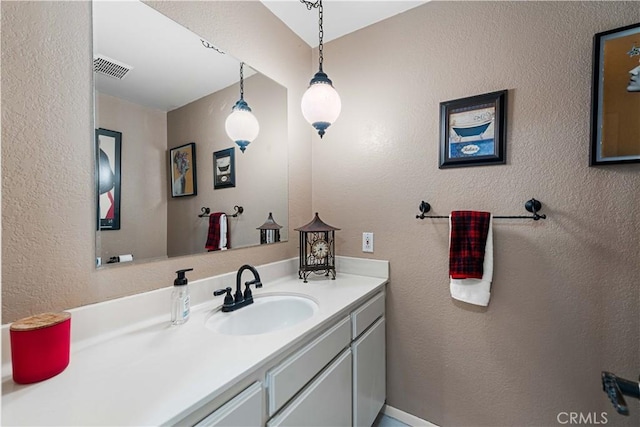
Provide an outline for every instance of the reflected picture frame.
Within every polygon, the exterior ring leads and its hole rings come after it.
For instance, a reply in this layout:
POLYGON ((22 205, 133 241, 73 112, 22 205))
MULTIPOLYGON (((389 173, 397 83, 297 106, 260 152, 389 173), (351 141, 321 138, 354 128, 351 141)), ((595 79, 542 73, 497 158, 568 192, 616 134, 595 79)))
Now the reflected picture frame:
POLYGON ((171 197, 173 198, 197 195, 197 171, 196 144, 193 142, 170 149, 169 154, 169 162, 171 182, 171 197))
POLYGON ((439 169, 500 164, 506 163, 506 134, 507 90, 493 92, 444 102, 440 102, 440 138, 439 169))
POLYGON ((101 128, 95 130, 96 157, 95 161, 96 167, 95 176, 96 188, 97 228, 102 231, 107 230, 119 230, 121 225, 120 221, 121 187, 121 167, 122 133, 117 131, 101 128))
POLYGON ((595 34, 593 41, 593 60, 592 83, 591 121, 589 166, 640 163, 640 128, 638 122, 640 115, 640 22, 595 34))
POLYGON ((213 179, 214 189, 230 188, 235 187, 235 148, 233 147, 226 149, 217 151, 213 153, 213 179))

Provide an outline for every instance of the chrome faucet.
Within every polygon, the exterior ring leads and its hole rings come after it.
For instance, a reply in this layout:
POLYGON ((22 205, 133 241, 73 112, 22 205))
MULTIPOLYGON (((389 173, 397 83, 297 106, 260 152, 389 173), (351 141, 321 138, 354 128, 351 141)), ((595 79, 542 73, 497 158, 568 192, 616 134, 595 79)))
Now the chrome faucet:
POLYGON ((214 291, 213 295, 218 296, 226 293, 222 308, 222 312, 229 312, 234 311, 245 306, 253 303, 253 298, 250 286, 254 284, 256 288, 261 288, 262 286, 261 280, 258 271, 253 266, 245 264, 238 270, 236 278, 236 291, 234 296, 231 295, 232 288, 228 287, 227 288, 214 291), (242 293, 241 284, 241 278, 242 274, 245 270, 249 270, 253 273, 254 279, 249 281, 245 282, 245 289, 242 293))

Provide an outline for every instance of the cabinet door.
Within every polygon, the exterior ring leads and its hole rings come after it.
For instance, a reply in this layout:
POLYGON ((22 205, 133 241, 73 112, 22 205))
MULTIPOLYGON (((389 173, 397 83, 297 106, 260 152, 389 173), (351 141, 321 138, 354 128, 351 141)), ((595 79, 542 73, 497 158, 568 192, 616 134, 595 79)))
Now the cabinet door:
POLYGON ((262 422, 262 383, 256 382, 228 402, 195 425, 195 427, 208 427, 213 426, 236 427, 260 426, 262 422))
POLYGON ((354 369, 353 392, 353 414, 354 426, 371 426, 382 407, 386 398, 385 320, 383 316, 374 325, 357 340, 352 343, 354 369))
POLYGON ((334 427, 351 426, 352 416, 352 386, 351 382, 352 374, 352 359, 351 350, 347 349, 333 362, 294 399, 282 412, 267 423, 267 427, 275 427, 330 426, 334 427))

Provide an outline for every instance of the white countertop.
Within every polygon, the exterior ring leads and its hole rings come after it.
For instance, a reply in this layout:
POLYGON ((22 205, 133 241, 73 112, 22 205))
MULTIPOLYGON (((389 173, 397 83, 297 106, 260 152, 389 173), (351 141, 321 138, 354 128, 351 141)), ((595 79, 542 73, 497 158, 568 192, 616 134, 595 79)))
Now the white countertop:
MULTIPOLYGON (((2 425, 138 425, 158 425, 176 422, 204 403, 212 400, 227 388, 314 333, 320 331, 334 318, 359 304, 382 287, 388 281, 388 261, 338 257, 336 281, 312 274, 307 285, 297 278, 295 259, 257 267, 265 287, 253 291, 254 297, 283 293, 306 295, 320 305, 314 316, 294 326, 267 334, 239 336, 217 334, 205 327, 205 320, 212 311, 220 308, 223 297, 210 297, 214 289, 230 286, 235 289, 235 273, 191 282, 192 310, 190 321, 180 326, 170 326, 169 303, 170 287, 147 293, 69 310, 72 314, 72 346, 69 366, 60 374, 43 382, 27 385, 18 385, 13 382, 7 353, 8 325, 3 325, 2 406, 2 425)), ((250 273, 244 273, 243 282, 249 279, 250 273)))

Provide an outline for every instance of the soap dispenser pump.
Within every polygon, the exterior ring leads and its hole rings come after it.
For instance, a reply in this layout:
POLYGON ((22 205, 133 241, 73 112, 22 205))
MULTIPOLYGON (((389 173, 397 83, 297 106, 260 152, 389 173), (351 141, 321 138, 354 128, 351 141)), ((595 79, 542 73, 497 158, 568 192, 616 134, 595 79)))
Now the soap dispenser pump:
POLYGON ((181 325, 188 321, 190 313, 190 295, 188 285, 188 280, 184 274, 188 271, 192 271, 193 267, 188 269, 185 269, 176 271, 177 275, 176 279, 174 281, 174 288, 171 297, 171 325, 181 325))

